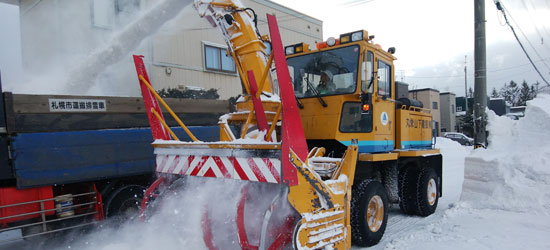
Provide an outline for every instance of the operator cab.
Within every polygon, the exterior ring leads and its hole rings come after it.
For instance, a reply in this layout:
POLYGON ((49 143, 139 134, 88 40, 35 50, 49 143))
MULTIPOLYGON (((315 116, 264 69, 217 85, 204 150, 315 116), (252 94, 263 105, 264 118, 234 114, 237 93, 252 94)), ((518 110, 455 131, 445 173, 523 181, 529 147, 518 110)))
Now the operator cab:
POLYGON ((327 148, 327 152, 334 152, 337 157, 354 139, 358 140, 359 151, 364 153, 387 152, 394 149, 394 126, 395 104, 393 100, 393 62, 394 58, 390 52, 383 51, 380 46, 372 43, 372 39, 365 30, 340 35, 340 39, 329 38, 326 42, 318 43, 316 51, 310 51, 307 44, 301 43, 285 47, 290 76, 292 81, 309 147, 332 145, 327 148))
POLYGON ((359 51, 360 47, 357 45, 325 51, 319 51, 319 52, 296 57, 288 60, 289 72, 293 80, 293 84, 296 97, 301 98, 347 94, 352 94, 356 91, 357 81, 358 67, 357 67, 360 55, 359 51))

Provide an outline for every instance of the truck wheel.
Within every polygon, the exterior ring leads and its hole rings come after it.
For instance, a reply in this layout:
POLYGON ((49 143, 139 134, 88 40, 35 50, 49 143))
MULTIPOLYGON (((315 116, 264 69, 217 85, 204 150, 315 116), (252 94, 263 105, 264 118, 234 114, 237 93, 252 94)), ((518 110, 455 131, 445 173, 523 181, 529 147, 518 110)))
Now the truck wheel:
POLYGON ((399 185, 400 207, 403 213, 407 214, 425 216, 431 215, 435 212, 437 205, 439 196, 438 191, 439 189, 437 183, 438 178, 434 169, 430 168, 423 168, 419 169, 414 166, 403 168, 399 175, 399 185))
POLYGON ((144 195, 144 191, 146 188, 140 185, 124 185, 119 188, 111 193, 106 203, 104 209, 106 219, 107 218, 117 217, 121 222, 134 218, 139 214, 140 205, 144 195))
POLYGON ((416 166, 409 164, 399 171, 398 182, 399 186, 398 190, 399 194, 399 205, 402 212, 406 214, 416 214, 417 201, 416 192, 416 177, 418 174, 418 170, 416 166))
POLYGON ((363 247, 375 245, 380 241, 385 231, 388 217, 388 200, 386 192, 382 184, 376 180, 368 179, 362 181, 353 189, 351 203, 351 216, 352 242, 357 245, 363 247))
POLYGON ((416 214, 422 216, 426 216, 430 215, 434 213, 437 207, 439 195, 438 190, 439 190, 437 182, 438 178, 437 174, 433 168, 423 168, 418 172, 417 187, 417 205, 418 203, 416 214))

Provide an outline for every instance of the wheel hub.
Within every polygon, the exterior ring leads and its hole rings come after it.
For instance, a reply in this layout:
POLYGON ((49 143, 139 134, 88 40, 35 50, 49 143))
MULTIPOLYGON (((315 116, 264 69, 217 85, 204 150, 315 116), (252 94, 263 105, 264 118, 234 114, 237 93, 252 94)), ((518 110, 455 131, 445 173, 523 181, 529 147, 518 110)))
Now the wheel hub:
POLYGON ((384 205, 382 199, 379 195, 375 195, 370 199, 367 210, 367 223, 369 228, 372 232, 376 232, 381 228, 384 218, 384 205))
POLYGON ((434 179, 430 179, 428 183, 427 192, 428 203, 432 206, 435 204, 437 196, 437 187, 436 183, 434 179))

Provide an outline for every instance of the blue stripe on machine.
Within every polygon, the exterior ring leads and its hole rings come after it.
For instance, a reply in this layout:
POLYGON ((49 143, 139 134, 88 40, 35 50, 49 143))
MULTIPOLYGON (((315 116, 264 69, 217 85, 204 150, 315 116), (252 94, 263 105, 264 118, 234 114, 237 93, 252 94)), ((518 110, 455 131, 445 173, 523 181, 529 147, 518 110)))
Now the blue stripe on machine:
MULTIPOLYGON (((359 141, 358 143, 358 147, 359 153, 366 153, 381 152, 385 152, 392 151, 394 148, 394 141, 390 140, 385 140, 381 141, 359 141)), ((338 141, 344 145, 348 147, 351 143, 351 141, 338 141)))
POLYGON ((402 141, 401 144, 401 149, 409 149, 426 148, 431 148, 432 144, 432 141, 430 140, 428 141, 402 141))

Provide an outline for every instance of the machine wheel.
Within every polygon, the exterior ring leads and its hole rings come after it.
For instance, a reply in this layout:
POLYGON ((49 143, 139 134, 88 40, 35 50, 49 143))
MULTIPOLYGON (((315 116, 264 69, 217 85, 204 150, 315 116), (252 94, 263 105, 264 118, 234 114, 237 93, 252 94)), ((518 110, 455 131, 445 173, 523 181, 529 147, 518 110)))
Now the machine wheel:
POLYGON ((378 181, 370 179, 362 181, 353 189, 351 203, 351 216, 352 242, 357 245, 363 247, 375 245, 380 241, 385 231, 388 217, 388 200, 386 192, 382 184, 378 181))
POLYGON ((439 195, 438 192, 439 188, 437 182, 438 178, 434 169, 430 168, 423 168, 419 169, 413 166, 409 166, 402 170, 399 175, 399 185, 400 207, 403 213, 407 214, 425 216, 431 215, 435 212, 438 202, 439 195))
POLYGON ((406 214, 416 214, 417 201, 416 196, 416 182, 415 180, 418 173, 417 167, 413 165, 409 165, 400 170, 399 173, 398 182, 399 186, 398 190, 400 199, 399 204, 401 211, 406 214))
POLYGON ((110 194, 104 208, 105 213, 105 217, 111 218, 116 216, 121 222, 127 220, 137 217, 139 213, 140 205, 144 195, 144 191, 146 188, 140 185, 126 185, 122 186, 110 194))
POLYGON ((423 168, 418 172, 417 187, 417 198, 418 204, 416 214, 422 216, 426 216, 430 215, 434 213, 437 207, 439 195, 438 191, 439 189, 437 183, 438 177, 434 169, 430 168, 423 168))

